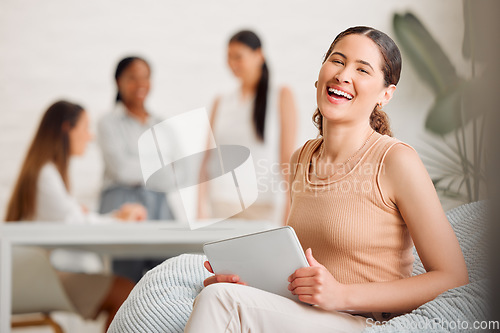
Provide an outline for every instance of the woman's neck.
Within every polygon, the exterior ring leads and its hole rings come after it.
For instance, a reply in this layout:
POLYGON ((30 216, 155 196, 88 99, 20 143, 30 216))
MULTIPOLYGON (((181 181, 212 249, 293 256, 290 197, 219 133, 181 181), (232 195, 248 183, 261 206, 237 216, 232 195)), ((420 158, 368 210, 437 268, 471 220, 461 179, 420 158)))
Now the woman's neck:
POLYGON ((140 122, 144 124, 147 120, 149 116, 149 115, 146 110, 143 103, 134 104, 128 103, 123 102, 127 110, 129 115, 136 119, 140 122))
POLYGON ((355 126, 325 126, 323 129, 323 146, 324 144, 322 160, 327 163, 343 163, 364 148, 367 142, 371 138, 374 131, 369 124, 360 124, 355 126))
POLYGON ((251 76, 246 78, 241 81, 241 85, 240 87, 242 98, 245 99, 255 95, 261 75, 261 71, 258 71, 251 76))
POLYGON ((240 88, 241 94, 242 99, 245 100, 255 95, 256 91, 256 86, 252 86, 254 87, 248 85, 242 84, 240 88))

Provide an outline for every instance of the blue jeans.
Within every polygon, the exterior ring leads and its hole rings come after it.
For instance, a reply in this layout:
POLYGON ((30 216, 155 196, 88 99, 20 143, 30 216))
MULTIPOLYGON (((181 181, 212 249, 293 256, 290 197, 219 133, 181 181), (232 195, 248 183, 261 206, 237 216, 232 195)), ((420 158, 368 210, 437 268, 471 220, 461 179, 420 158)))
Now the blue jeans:
MULTIPOLYGON (((146 207, 148 214, 148 220, 172 220, 174 217, 166 199, 165 193, 148 190, 141 186, 129 186, 117 185, 110 188, 106 189, 101 193, 100 208, 100 213, 105 214, 120 208, 125 203, 131 202, 141 204, 146 207)), ((114 259, 112 263, 113 272, 117 275, 125 277, 137 283, 145 273, 165 260, 161 259, 153 259, 145 258, 143 259, 114 259)))

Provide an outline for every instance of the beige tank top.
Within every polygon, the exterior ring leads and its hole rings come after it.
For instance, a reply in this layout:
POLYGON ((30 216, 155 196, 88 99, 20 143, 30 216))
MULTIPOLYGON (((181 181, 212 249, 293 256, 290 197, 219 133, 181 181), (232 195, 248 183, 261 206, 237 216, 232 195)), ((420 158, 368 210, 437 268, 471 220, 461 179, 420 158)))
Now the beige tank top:
POLYGON ((309 140, 300 151, 291 190, 292 201, 288 224, 293 227, 304 249, 312 248, 314 257, 327 268, 339 282, 348 284, 355 283, 391 281, 411 276, 413 263, 412 242, 408 229, 396 206, 384 199, 380 185, 380 174, 384 172, 383 163, 387 153, 394 145, 405 143, 387 136, 379 136, 375 142, 368 148, 356 164, 346 174, 327 185, 310 182, 309 175, 312 155, 321 146, 322 138, 309 140))

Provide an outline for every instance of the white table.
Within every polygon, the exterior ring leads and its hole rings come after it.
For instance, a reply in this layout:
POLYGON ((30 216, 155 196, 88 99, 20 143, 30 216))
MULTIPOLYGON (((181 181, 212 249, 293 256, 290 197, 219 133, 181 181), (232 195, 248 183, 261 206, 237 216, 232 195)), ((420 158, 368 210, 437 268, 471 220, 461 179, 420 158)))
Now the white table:
POLYGON ((11 309, 12 247, 17 245, 40 246, 47 248, 60 248, 86 250, 115 257, 154 257, 163 258, 178 255, 182 253, 201 253, 203 244, 208 241, 216 240, 269 229, 275 226, 267 222, 232 220, 226 220, 201 229, 190 230, 188 226, 175 222, 111 223, 99 225, 65 225, 58 223, 41 222, 33 223, 28 222, 20 223, 0 223, 0 333, 10 333, 11 309))

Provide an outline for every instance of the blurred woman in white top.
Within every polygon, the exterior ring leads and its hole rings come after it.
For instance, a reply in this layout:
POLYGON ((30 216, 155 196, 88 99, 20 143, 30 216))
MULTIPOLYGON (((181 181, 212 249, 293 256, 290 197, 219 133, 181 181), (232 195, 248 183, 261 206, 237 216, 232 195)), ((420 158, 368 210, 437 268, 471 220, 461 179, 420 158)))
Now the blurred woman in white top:
MULTIPOLYGON (((141 135, 162 120, 147 110, 146 101, 150 90, 151 67, 145 59, 137 56, 130 56, 122 59, 117 64, 114 77, 116 82, 117 92, 114 108, 98 121, 97 134, 98 143, 101 149, 104 163, 104 173, 99 212, 105 214, 116 209, 126 202, 137 202, 147 208, 148 220, 173 220, 174 216, 165 193, 151 190, 145 187, 139 157, 138 140, 141 135)), ((156 258, 123 258, 113 260, 112 266, 115 273, 137 282, 143 275, 147 271, 163 261, 156 258)))
MULTIPOLYGON (((143 206, 136 204, 126 204, 106 217, 88 213, 70 194, 70 186, 68 168, 71 157, 84 154, 87 144, 92 137, 89 131, 89 121, 88 116, 81 106, 65 101, 58 101, 49 107, 43 116, 34 138, 28 151, 8 205, 6 217, 6 222, 29 221, 47 221, 74 224, 97 223, 114 218, 125 220, 145 220, 147 212, 143 206)), ((97 274, 84 274, 64 272, 59 272, 59 276, 74 306, 84 318, 96 318, 99 313, 103 311, 109 314, 106 328, 110 323, 121 304, 126 298, 133 287, 133 283, 127 279, 97 274), (94 290, 91 296, 83 294, 84 290, 94 290)))
MULTIPOLYGON (((254 204, 234 217, 278 221, 282 219, 282 210, 277 210, 285 200, 286 187, 280 186, 286 184, 289 159, 295 148, 297 113, 293 95, 287 86, 276 86, 271 83, 269 71, 259 37, 253 31, 243 30, 232 36, 228 44, 228 65, 240 84, 234 91, 217 97, 212 108, 211 123, 216 143, 220 145, 241 145, 250 149, 257 177, 258 197, 254 204)), ((223 211, 229 207, 240 204, 239 198, 228 196, 231 192, 219 187, 217 188, 202 188, 199 198, 198 217, 204 217, 224 215, 223 211), (206 201, 209 196, 210 204, 206 201)), ((202 179, 210 178, 210 166, 217 162, 206 160, 202 168, 202 179)), ((249 181, 246 179, 238 179, 238 182, 249 181)))
POLYGON ((115 71, 115 77, 117 92, 114 108, 100 119, 98 123, 98 143, 101 149, 104 162, 103 188, 100 201, 100 213, 107 213, 120 207, 123 203, 130 202, 140 203, 147 208, 149 220, 172 220, 174 217, 167 201, 165 193, 153 191, 145 188, 139 159, 138 140, 140 135, 163 120, 146 110, 146 102, 150 89, 151 67, 145 59, 135 56, 129 56, 119 61, 115 71))
POLYGON ((74 224, 79 223, 95 223, 111 218, 117 218, 131 220, 145 220, 147 213, 142 205, 135 204, 125 204, 107 216, 100 216, 90 213, 83 207, 76 202, 75 198, 70 195, 70 185, 68 171, 71 157, 83 155, 92 136, 89 130, 89 119, 87 113, 81 106, 65 101, 58 101, 49 107, 44 115, 24 161, 7 210, 6 221, 36 220, 41 221, 57 221, 74 224))

